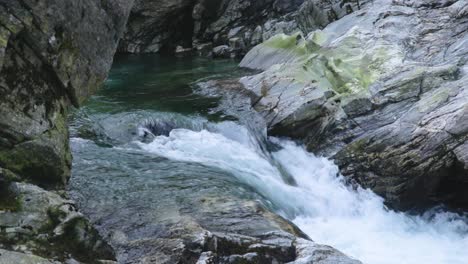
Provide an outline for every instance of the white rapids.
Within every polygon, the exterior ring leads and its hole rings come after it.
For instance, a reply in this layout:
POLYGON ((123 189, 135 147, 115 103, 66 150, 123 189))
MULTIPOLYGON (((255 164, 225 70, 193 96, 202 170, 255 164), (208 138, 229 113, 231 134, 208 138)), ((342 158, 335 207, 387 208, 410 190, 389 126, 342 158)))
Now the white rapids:
POLYGON ((194 162, 223 169, 236 176, 238 180, 253 187, 279 209, 279 213, 290 219, 316 242, 333 246, 354 258, 370 264, 410 263, 414 264, 431 263, 437 264, 441 263, 454 264, 468 263, 468 226, 466 218, 454 213, 444 212, 429 212, 421 216, 413 216, 388 210, 384 206, 383 199, 368 190, 360 189, 356 190, 346 185, 342 177, 338 175, 338 168, 329 160, 315 156, 293 142, 282 139, 270 138, 282 148, 270 156, 263 153, 247 129, 232 122, 223 122, 210 131, 193 131, 185 129, 174 129, 168 137, 162 136, 157 137, 150 144, 138 143, 141 149, 172 160, 194 162), (297 187, 284 183, 280 170, 286 170, 296 181, 297 187))

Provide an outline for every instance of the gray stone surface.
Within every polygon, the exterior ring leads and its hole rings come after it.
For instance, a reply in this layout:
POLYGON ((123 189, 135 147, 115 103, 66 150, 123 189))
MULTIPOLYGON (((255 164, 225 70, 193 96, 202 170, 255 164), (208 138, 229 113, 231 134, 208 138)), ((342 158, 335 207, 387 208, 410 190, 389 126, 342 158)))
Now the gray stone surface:
POLYGON ((75 1, 69 2, 50 0, 31 1, 4 0, 0 2, 0 117, 0 166, 16 172, 22 177, 45 183, 63 184, 69 176, 70 164, 66 118, 68 107, 72 104, 77 106, 97 89, 106 77, 111 65, 116 46, 124 27, 127 14, 132 1, 75 1))
MULTIPOLYGON (((154 52, 173 52, 177 46, 196 48, 210 42, 213 47, 228 45, 237 52, 230 52, 229 56, 242 56, 252 47, 262 42, 264 38, 268 38, 277 33, 292 33, 299 30, 292 14, 299 9, 304 0, 287 1, 277 0, 224 0, 220 1, 202 0, 180 0, 176 1, 158 0, 137 0, 131 13, 127 29, 119 50, 123 52, 139 53, 154 52), (229 41, 233 39, 239 39, 237 43, 241 47, 232 47, 229 41)), ((211 53, 202 53, 202 55, 211 55, 211 53)))
POLYGON ((108 74, 119 39, 123 32, 132 1, 125 0, 81 1, 41 0, 0 0, 0 188, 0 247, 10 250, 1 252, 0 263, 50 263, 46 259, 56 259, 63 261, 75 256, 85 262, 114 257, 112 250, 105 244, 83 216, 77 212, 72 202, 50 189, 63 189, 70 175, 71 157, 68 141, 67 113, 70 107, 79 105, 98 89, 108 74), (34 257, 31 252, 44 258, 34 257))
MULTIPOLYGON (((199 165, 183 163, 184 170, 174 169, 172 174, 166 174, 162 177, 147 178, 149 174, 157 173, 158 169, 148 165, 149 170, 145 174, 131 176, 133 186, 129 188, 125 179, 116 179, 113 184, 115 189, 108 188, 106 193, 97 193, 96 190, 103 190, 100 182, 74 194, 83 211, 115 250, 118 263, 289 263, 334 263, 324 261, 341 260, 336 263, 361 263, 347 257, 335 249, 317 244, 311 241, 293 224, 272 212, 257 200, 250 197, 245 189, 234 183, 231 176, 222 171, 217 172, 215 176, 194 181, 194 175, 199 175, 199 165), (117 204, 115 199, 118 194, 122 195, 117 204), (320 260, 325 262, 300 261, 304 260, 320 260), (145 184, 144 191, 134 191, 141 190, 140 185, 145 184)), ((74 184, 86 185, 96 181, 92 178, 74 184)), ((142 156, 142 160, 152 160, 151 156, 142 156)), ((98 149, 91 149, 87 151, 101 151, 98 149)), ((120 154, 123 158, 127 154, 120 154)))
POLYGON ((45 259, 31 254, 27 254, 11 251, 0 249, 0 264, 54 264, 58 264, 59 262, 54 261, 45 259))
MULTIPOLYGON (((73 202, 52 191, 47 191, 37 186, 24 183, 11 183, 7 190, 2 190, 2 203, 0 207, 0 248, 26 253, 27 255, 9 253, 0 255, 0 263, 6 263, 13 259, 24 259, 25 263, 36 263, 28 260, 34 261, 35 257, 29 254, 33 253, 48 258, 64 261, 73 257, 86 263, 94 262, 100 259, 114 259, 112 249, 104 242, 82 214, 78 212, 73 202), (3 194, 7 191, 11 193, 10 199, 6 200, 3 194)), ((13 264, 22 262, 9 262, 13 264)))
POLYGON ((468 14, 468 4, 467 0, 451 1, 395 1, 379 0, 361 5, 361 9, 330 24, 322 30, 316 30, 304 37, 299 35, 288 36, 280 35, 254 48, 241 62, 241 66, 266 70, 261 74, 240 79, 244 87, 261 97, 254 107, 267 119, 272 134, 285 135, 304 140, 310 150, 334 158, 343 173, 386 198, 387 202, 395 208, 407 209, 417 205, 445 202, 464 207, 468 205, 468 200, 464 192, 468 186, 466 158, 468 96, 467 92, 468 14))

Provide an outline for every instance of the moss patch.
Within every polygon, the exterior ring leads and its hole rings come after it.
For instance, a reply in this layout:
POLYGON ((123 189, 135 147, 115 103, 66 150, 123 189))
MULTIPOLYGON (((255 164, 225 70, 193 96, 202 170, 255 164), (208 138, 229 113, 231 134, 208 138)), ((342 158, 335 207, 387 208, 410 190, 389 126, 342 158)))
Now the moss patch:
POLYGON ((299 62, 283 65, 277 74, 286 77, 291 77, 298 82, 305 83, 310 83, 321 88, 334 91, 340 94, 352 94, 359 93, 368 89, 370 85, 378 79, 381 75, 387 71, 387 67, 386 63, 391 59, 393 54, 397 54, 397 51, 388 51, 392 48, 382 40, 375 43, 369 44, 369 40, 366 34, 356 29, 330 43, 328 41, 329 36, 320 30, 313 33, 305 40, 297 33, 290 36, 282 34, 276 36, 267 41, 263 45, 267 47, 272 48, 289 50, 298 57, 299 62))
POLYGON ((300 33, 296 33, 292 35, 280 34, 274 36, 268 40, 262 45, 264 45, 271 48, 285 50, 293 52, 300 56, 302 55, 306 55, 307 53, 307 47, 306 42, 302 41, 302 37, 300 33))
POLYGON ((6 189, 2 188, 0 188, 0 210, 2 211, 17 212, 21 210, 22 206, 20 197, 19 197, 10 191, 6 189))

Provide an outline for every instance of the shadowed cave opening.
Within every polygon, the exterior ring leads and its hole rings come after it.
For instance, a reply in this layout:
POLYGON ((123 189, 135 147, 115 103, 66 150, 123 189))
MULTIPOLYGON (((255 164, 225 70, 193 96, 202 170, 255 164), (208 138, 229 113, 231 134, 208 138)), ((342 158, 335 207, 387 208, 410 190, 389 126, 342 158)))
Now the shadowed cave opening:
POLYGON ((468 209, 468 192, 465 190, 468 190, 468 170, 464 166, 462 162, 456 159, 453 164, 446 171, 442 176, 441 180, 435 193, 435 196, 438 201, 445 203, 446 205, 455 209, 465 210, 468 209))

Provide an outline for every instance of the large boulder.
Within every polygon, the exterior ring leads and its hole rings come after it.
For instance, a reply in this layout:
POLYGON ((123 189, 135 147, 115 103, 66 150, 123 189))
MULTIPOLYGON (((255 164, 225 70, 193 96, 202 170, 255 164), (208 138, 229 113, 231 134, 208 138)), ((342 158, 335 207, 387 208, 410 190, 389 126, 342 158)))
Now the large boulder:
POLYGON ((299 34, 291 36, 279 35, 254 48, 241 62, 241 66, 265 70, 262 74, 243 78, 239 80, 245 88, 254 92, 260 99, 254 107, 264 115, 272 134, 285 135, 304 140, 310 150, 335 159, 343 174, 370 188, 387 199, 388 203, 397 209, 408 209, 414 206, 443 202, 453 203, 458 206, 468 206, 468 198, 464 191, 468 186, 467 170, 468 108, 467 46, 468 4, 467 0, 449 1, 393 1, 382 0, 358 6, 362 8, 319 30, 314 31, 306 36, 299 34))
POLYGON ((132 1, 123 0, 115 1, 98 1, 22 0, 0 0, 0 116, 0 166, 11 170, 23 177, 42 184, 64 184, 70 174, 71 158, 68 143, 68 130, 66 122, 67 111, 70 105, 77 106, 95 91, 107 76, 117 44, 122 33, 132 1))
POLYGON ((26 255, 17 253, 0 254, 0 263, 25 263, 11 260, 16 258, 20 259, 24 258, 27 263, 40 263, 39 258, 35 256, 31 256, 29 252, 48 258, 63 261, 74 259, 87 263, 94 263, 98 260, 114 260, 114 252, 107 243, 103 241, 97 232, 82 214, 78 212, 73 202, 57 192, 47 191, 37 186, 24 183, 10 183, 7 190, 2 190, 0 206, 0 248, 26 253, 26 255), (4 191, 8 191, 11 197, 5 197, 4 191), (31 262, 26 261, 31 258, 31 262), (37 258, 36 262, 32 261, 37 258))

